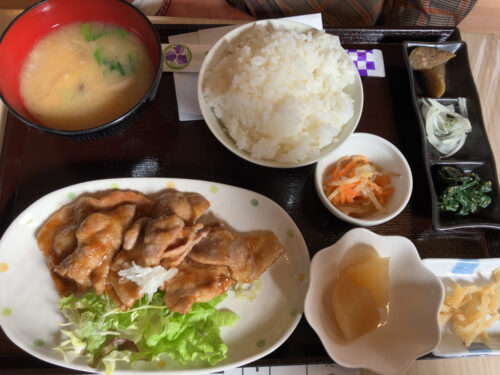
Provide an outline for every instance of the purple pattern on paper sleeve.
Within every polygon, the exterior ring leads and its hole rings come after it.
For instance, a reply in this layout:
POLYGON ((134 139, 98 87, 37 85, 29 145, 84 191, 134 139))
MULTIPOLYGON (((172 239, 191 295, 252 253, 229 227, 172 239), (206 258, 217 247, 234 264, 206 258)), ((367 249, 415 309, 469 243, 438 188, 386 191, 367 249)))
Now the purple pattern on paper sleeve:
POLYGON ((177 58, 177 63, 181 65, 183 65, 187 63, 187 57, 184 55, 178 55, 177 58))
POLYGON ((376 68, 375 63, 373 60, 373 50, 368 50, 348 49, 347 52, 349 56, 350 56, 359 72, 360 76, 368 76, 368 71, 374 71, 376 68))
POLYGON ((184 53, 184 49, 185 50, 183 46, 181 45, 177 45, 173 48, 175 52, 175 53, 180 54, 184 53))
POLYGON ((176 57, 176 53, 174 51, 170 50, 168 51, 166 51, 165 55, 165 59, 168 61, 174 61, 176 57))

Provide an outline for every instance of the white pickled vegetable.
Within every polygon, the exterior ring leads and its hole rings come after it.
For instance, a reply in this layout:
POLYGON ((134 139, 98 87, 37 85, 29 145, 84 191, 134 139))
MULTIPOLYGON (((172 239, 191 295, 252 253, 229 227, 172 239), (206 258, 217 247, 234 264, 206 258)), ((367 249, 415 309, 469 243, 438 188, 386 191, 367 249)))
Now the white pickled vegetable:
POLYGON ((444 154, 443 158, 450 157, 461 149, 465 142, 467 135, 472 129, 469 119, 467 117, 466 103, 464 98, 458 98, 459 110, 461 114, 455 112, 452 105, 446 106, 440 104, 437 100, 429 98, 422 98, 422 113, 425 119, 426 134, 428 140, 440 153, 444 154))

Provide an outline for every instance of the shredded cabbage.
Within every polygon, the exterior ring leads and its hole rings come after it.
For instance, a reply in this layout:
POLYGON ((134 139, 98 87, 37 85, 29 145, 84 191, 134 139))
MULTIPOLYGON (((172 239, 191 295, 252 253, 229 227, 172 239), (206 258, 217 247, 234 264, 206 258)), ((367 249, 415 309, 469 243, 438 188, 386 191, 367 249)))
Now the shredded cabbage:
POLYGON ((228 348, 221 338, 220 333, 221 327, 234 325, 239 319, 237 315, 227 310, 217 310, 216 306, 225 298, 226 294, 217 297, 206 303, 195 303, 187 315, 170 311, 163 303, 163 292, 158 291, 152 295, 151 302, 146 295, 135 303, 133 307, 126 311, 122 310, 107 296, 89 292, 80 297, 71 295, 60 300, 59 308, 68 320, 61 331, 68 338, 55 348, 67 359, 67 355, 83 355, 91 367, 97 368, 103 366, 107 375, 112 373, 118 360, 132 364, 138 360, 151 361, 158 361, 161 354, 166 353, 174 360, 182 364, 199 359, 205 361, 211 366, 226 358, 228 348))
POLYGON ((425 119, 426 132, 428 141, 441 153, 445 155, 441 158, 451 157, 462 148, 465 142, 467 135, 472 129, 469 119, 467 117, 467 112, 465 98, 458 98, 459 110, 461 114, 454 112, 453 105, 445 106, 441 104, 436 100, 431 98, 422 98, 422 113, 425 119))

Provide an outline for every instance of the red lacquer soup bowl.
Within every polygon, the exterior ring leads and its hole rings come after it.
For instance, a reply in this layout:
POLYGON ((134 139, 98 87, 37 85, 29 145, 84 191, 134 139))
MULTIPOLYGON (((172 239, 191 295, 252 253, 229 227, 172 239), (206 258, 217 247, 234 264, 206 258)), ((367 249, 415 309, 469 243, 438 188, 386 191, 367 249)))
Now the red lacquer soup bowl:
POLYGON ((122 130, 136 122, 147 103, 154 99, 160 81, 162 70, 161 43, 157 32, 147 17, 135 7, 122 0, 91 0, 79 1, 57 0, 44 0, 27 9, 11 22, 0 39, 0 96, 11 113, 26 124, 42 132, 79 139, 92 139, 103 136, 122 130), (145 46, 153 63, 154 78, 148 91, 136 104, 125 113, 109 122, 100 124, 93 124, 89 128, 81 130, 59 130, 46 127, 28 112, 20 92, 20 75, 23 64, 37 42, 53 31, 72 23, 100 21, 106 24, 113 24, 135 35, 145 46))

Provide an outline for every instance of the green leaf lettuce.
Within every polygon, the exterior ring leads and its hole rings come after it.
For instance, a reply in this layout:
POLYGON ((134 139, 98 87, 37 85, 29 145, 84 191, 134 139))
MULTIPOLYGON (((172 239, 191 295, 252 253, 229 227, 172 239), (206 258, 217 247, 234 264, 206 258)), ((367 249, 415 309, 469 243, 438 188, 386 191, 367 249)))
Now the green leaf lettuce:
POLYGON ((135 362, 139 360, 150 361, 158 361, 161 354, 166 353, 170 358, 183 364, 198 359, 205 361, 211 366, 226 358, 228 348, 220 336, 220 327, 234 325, 239 319, 237 315, 227 310, 217 310, 216 306, 227 296, 223 295, 205 303, 195 303, 187 315, 170 311, 163 303, 163 292, 157 291, 149 303, 147 294, 129 310, 123 311, 107 296, 98 296, 91 292, 78 297, 71 295, 60 300, 59 308, 68 320, 61 332, 68 338, 55 349, 65 354, 70 353, 84 355, 90 366, 97 368, 103 364, 108 375, 113 371, 117 361, 135 362))

